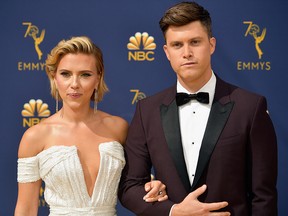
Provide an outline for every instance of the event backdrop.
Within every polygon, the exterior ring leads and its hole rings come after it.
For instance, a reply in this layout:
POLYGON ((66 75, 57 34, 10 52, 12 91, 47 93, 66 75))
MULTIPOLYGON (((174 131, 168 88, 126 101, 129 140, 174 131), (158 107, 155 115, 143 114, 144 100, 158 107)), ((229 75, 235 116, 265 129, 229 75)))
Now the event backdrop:
MULTIPOLYGON (((179 1, 165 0, 126 0, 120 1, 112 0, 108 1, 104 0, 63 0, 59 1, 53 0, 2 0, 0 8, 0 38, 1 86, 0 94, 1 98, 0 127, 0 216, 13 216, 17 193, 17 153, 19 142, 24 131, 55 112, 55 102, 50 96, 48 80, 44 71, 46 57, 50 50, 61 40, 74 36, 87 35, 103 49, 106 73, 106 81, 110 89, 109 93, 104 97, 104 101, 99 104, 99 108, 112 114, 121 116, 130 122, 133 116, 137 101, 171 85, 175 83, 175 75, 170 66, 162 49, 164 42, 158 23, 160 18, 166 9, 179 1), (127 45, 131 42, 133 37, 140 38, 149 37, 148 43, 143 44, 142 40, 132 49, 127 45), (35 104, 41 109, 32 109, 35 104)), ((288 47, 287 43, 288 33, 287 23, 288 17, 288 0, 198 0, 203 5, 209 10, 213 20, 213 31, 217 41, 216 51, 212 60, 214 72, 225 80, 257 93, 265 95, 268 101, 270 115, 274 123, 278 138, 279 166, 278 184, 279 198, 279 216, 287 216, 288 177, 287 162, 288 135, 287 126, 288 115, 286 109, 288 105, 287 97, 288 87, 287 83, 288 75, 286 65, 288 47)), ((43 197, 43 188, 40 192, 39 215, 47 215, 48 209, 43 197)), ((117 208, 119 216, 128 216, 133 214, 118 204, 117 208)))

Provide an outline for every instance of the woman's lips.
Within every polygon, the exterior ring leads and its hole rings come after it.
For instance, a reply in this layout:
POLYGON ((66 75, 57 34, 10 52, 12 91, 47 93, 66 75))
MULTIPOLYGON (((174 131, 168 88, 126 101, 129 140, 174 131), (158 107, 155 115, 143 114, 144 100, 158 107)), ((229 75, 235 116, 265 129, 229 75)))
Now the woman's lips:
POLYGON ((72 98, 77 98, 81 97, 82 94, 78 93, 68 93, 68 96, 72 98))

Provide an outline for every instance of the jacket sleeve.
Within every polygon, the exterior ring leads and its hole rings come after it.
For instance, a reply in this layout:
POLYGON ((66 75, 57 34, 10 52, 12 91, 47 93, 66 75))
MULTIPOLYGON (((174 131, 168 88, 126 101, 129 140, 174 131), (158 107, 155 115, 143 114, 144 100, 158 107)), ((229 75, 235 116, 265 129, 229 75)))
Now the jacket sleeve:
POLYGON ((149 216, 169 215, 170 209, 174 203, 168 200, 163 202, 146 203, 143 198, 146 193, 144 189, 145 183, 151 180, 151 170, 152 166, 150 157, 149 152, 147 146, 147 140, 141 114, 141 101, 138 101, 136 109, 135 114, 130 125, 126 142, 124 147, 125 153, 126 164, 123 170, 121 180, 120 180, 118 196, 120 201, 123 206, 138 215, 149 216))
POLYGON ((250 149, 249 154, 250 162, 249 167, 251 178, 251 192, 250 196, 252 203, 252 216, 277 216, 277 191, 276 187, 277 179, 277 143, 276 136, 273 125, 268 113, 267 108, 267 103, 265 97, 260 97, 257 108, 255 112, 254 117, 252 121, 250 132, 250 141, 249 145, 250 149))

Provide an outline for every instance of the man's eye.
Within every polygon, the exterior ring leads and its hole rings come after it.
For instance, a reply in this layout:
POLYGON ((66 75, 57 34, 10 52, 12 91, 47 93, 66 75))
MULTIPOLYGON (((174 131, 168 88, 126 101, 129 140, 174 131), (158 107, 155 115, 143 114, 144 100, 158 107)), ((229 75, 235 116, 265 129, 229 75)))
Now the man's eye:
POLYGON ((180 43, 176 43, 171 46, 177 48, 181 47, 181 44, 180 43))
POLYGON ((197 45, 201 42, 199 40, 195 40, 190 43, 193 45, 197 45))

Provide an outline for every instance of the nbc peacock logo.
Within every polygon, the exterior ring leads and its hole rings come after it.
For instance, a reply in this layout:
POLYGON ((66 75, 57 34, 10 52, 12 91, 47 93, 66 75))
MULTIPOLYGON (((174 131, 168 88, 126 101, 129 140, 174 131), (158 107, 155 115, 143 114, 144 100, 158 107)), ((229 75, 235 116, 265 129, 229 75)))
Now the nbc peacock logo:
POLYGON ((48 105, 45 103, 40 99, 34 100, 36 99, 30 99, 30 101, 29 102, 24 104, 23 108, 24 108, 21 113, 23 117, 23 127, 30 127, 34 125, 39 123, 42 120, 48 117, 51 113, 49 109, 48 110, 48 105))
POLYGON ((139 33, 141 32, 136 32, 134 36, 132 36, 129 38, 129 42, 127 45, 128 50, 130 50, 128 53, 128 60, 131 61, 131 60, 138 61, 143 61, 147 60, 148 61, 152 61, 155 59, 153 50, 157 49, 156 48, 156 44, 154 41, 154 37, 149 35, 147 32, 139 33))

